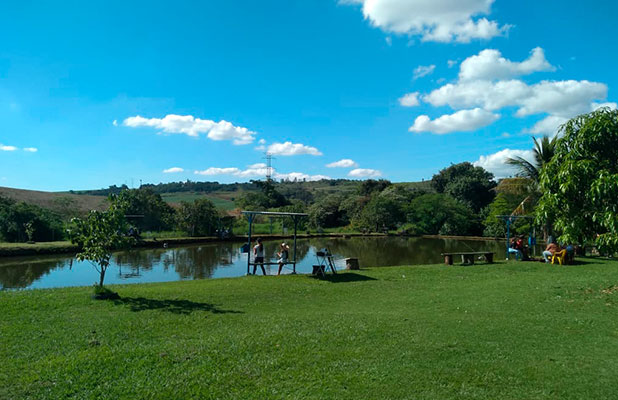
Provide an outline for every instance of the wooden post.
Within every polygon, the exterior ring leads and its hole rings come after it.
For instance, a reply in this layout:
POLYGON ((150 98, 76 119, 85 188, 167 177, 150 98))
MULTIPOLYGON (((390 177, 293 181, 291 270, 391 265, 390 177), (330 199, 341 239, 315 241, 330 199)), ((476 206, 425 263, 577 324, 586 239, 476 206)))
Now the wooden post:
POLYGON ((297 249, 297 234, 298 216, 294 216, 292 217, 294 224, 294 234, 293 255, 293 274, 296 274, 296 259, 297 253, 296 255, 297 249))
POLYGON ((247 275, 251 274, 250 273, 250 269, 251 247, 251 236, 252 230, 253 214, 248 214, 249 227, 248 236, 248 250, 247 255, 248 253, 247 260, 247 275))

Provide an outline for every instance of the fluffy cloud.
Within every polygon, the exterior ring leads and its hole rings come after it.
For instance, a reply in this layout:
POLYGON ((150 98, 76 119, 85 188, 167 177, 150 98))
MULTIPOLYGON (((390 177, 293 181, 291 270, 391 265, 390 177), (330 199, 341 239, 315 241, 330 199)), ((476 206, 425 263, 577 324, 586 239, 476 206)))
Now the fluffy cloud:
POLYGON ((274 143, 268 146, 267 152, 274 155, 286 156, 301 155, 311 155, 318 156, 323 155, 317 148, 298 143, 293 143, 288 141, 283 143, 274 143))
POLYGON ((222 140, 232 140, 235 145, 240 145, 249 144, 254 141, 256 133, 243 127, 238 127, 227 121, 223 120, 218 122, 196 118, 190 115, 177 115, 171 114, 161 118, 145 118, 140 116, 136 116, 127 118, 122 122, 124 126, 135 128, 142 127, 149 127, 162 130, 163 132, 175 134, 185 134, 189 136, 196 137, 200 134, 206 134, 208 138, 219 141, 222 140))
MULTIPOLYGON (((515 77, 539 71, 551 71, 556 70, 546 59, 542 48, 534 48, 527 59, 521 62, 514 62, 503 57, 499 51, 488 49, 466 59, 461 63, 458 81, 444 85, 421 97, 423 101, 435 107, 448 106, 454 110, 464 110, 472 108, 478 108, 488 111, 494 111, 509 107, 516 107, 515 115, 519 117, 534 115, 546 115, 526 132, 538 134, 554 134, 558 126, 574 116, 592 111, 602 105, 613 107, 616 103, 598 103, 606 99, 608 89, 606 84, 596 82, 571 80, 557 81, 544 80, 534 84, 528 84, 515 77)), ((427 116, 417 117, 416 128, 422 124, 426 125, 431 122, 427 116)))
POLYGON ((427 66, 419 66, 413 70, 413 79, 418 79, 425 76, 432 74, 434 71, 436 66, 435 65, 431 65, 427 66))
POLYGON ((17 149, 18 148, 14 146, 4 145, 0 144, 0 151, 16 151, 17 149))
POLYGON ((28 147, 23 149, 24 151, 34 153, 38 151, 38 149, 34 147, 28 147))
POLYGON ((494 174, 495 178, 499 179, 516 175, 517 170, 513 166, 506 164, 506 160, 509 158, 521 157, 531 162, 534 162, 534 152, 531 150, 517 150, 505 149, 496 153, 485 156, 480 156, 479 160, 475 161, 473 165, 482 167, 486 170, 494 174))
POLYGON ((348 174, 348 176, 352 177, 363 178, 367 178, 378 177, 382 176, 382 175, 381 171, 373 169, 368 169, 359 168, 351 170, 348 174))
POLYGON ((399 101, 400 105, 406 107, 414 107, 419 105, 420 104, 419 99, 419 92, 412 92, 414 93, 409 93, 400 98, 399 101))
POLYGON ((358 164, 354 161, 350 159, 343 159, 338 161, 327 164, 326 167, 331 168, 353 168, 358 167, 358 164))
POLYGON ((460 81, 508 79, 519 76, 526 75, 539 71, 555 71, 555 68, 546 60, 543 48, 538 47, 532 50, 529 58, 521 62, 513 62, 503 57, 500 51, 491 49, 482 50, 478 55, 471 56, 461 63, 459 77, 460 81))
POLYGON ((161 172, 166 173, 177 173, 184 172, 184 169, 179 167, 170 167, 172 168, 165 169, 161 172))
MULTIPOLYGON (((264 177, 267 173, 267 165, 263 163, 259 163, 250 165, 244 170, 235 167, 219 168, 214 166, 202 171, 194 171, 195 174, 208 176, 221 175, 230 175, 244 178, 255 177, 264 177)), ((279 173, 273 168, 271 168, 271 174, 274 179, 295 180, 300 180, 315 181, 323 179, 330 179, 330 177, 323 175, 309 175, 301 172, 279 173)))
POLYGON ((195 174, 207 176, 222 175, 236 175, 241 171, 237 168, 233 167, 227 168, 223 168, 211 167, 205 170, 199 171, 198 170, 194 171, 195 174))
POLYGON ((498 119, 499 115, 490 112, 479 108, 469 110, 461 110, 453 114, 444 115, 432 121, 427 115, 422 115, 416 118, 413 126, 408 129, 412 132, 429 132, 437 134, 443 134, 461 131, 473 131, 486 126, 498 119))
POLYGON ((488 39, 503 34, 510 26, 499 26, 497 22, 479 16, 489 14, 493 0, 352 0, 342 1, 348 4, 362 4, 362 11, 365 18, 370 21, 372 25, 378 27, 387 32, 421 36, 422 41, 453 42, 468 42, 474 39, 488 39))

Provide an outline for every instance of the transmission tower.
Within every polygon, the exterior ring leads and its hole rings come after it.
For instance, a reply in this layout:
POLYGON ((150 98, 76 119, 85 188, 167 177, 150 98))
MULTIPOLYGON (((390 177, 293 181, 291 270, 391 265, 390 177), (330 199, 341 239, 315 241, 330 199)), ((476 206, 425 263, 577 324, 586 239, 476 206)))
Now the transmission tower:
POLYGON ((272 179, 272 169, 273 171, 272 164, 272 160, 275 159, 272 155, 271 153, 267 152, 266 151, 264 159, 266 159, 266 179, 269 183, 272 179))

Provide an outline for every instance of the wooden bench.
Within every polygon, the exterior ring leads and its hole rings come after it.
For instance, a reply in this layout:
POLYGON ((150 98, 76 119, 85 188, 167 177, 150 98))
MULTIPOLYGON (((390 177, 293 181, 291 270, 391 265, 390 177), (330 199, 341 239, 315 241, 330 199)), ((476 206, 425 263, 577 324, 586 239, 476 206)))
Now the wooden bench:
POLYGON ((470 265, 474 264, 475 256, 484 256, 487 263, 493 263, 494 252, 454 252, 450 253, 440 253, 444 258, 446 265, 453 265, 453 257, 456 255, 461 255, 462 259, 462 264, 466 264, 470 265))

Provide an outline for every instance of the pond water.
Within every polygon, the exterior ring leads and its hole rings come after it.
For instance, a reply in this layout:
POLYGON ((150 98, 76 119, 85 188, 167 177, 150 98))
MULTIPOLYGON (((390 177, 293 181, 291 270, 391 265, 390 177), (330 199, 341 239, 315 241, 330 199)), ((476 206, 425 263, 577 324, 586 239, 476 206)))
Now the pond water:
MULTIPOLYGON (((156 282, 243 276, 247 272, 247 254, 240 253, 241 243, 226 242, 157 249, 139 249, 115 254, 105 277, 105 284, 156 282)), ((351 238, 321 238, 299 239, 297 243, 297 273, 310 273, 316 262, 316 251, 325 247, 335 256, 337 268, 345 268, 344 258, 352 257, 358 258, 361 267, 431 264, 444 262, 439 253, 458 251, 495 251, 497 259, 505 259, 505 249, 502 241, 470 241, 454 239, 405 238, 399 237, 355 237, 351 238)), ((90 262, 78 262, 68 256, 0 257, 0 289, 43 288, 91 285, 98 281, 98 274, 90 262)), ((276 260, 275 252, 280 241, 264 241, 266 258, 271 257, 272 261, 276 260)), ((277 265, 267 267, 267 274, 277 274, 277 265)), ((283 273, 291 273, 291 266, 285 266, 283 273)))

